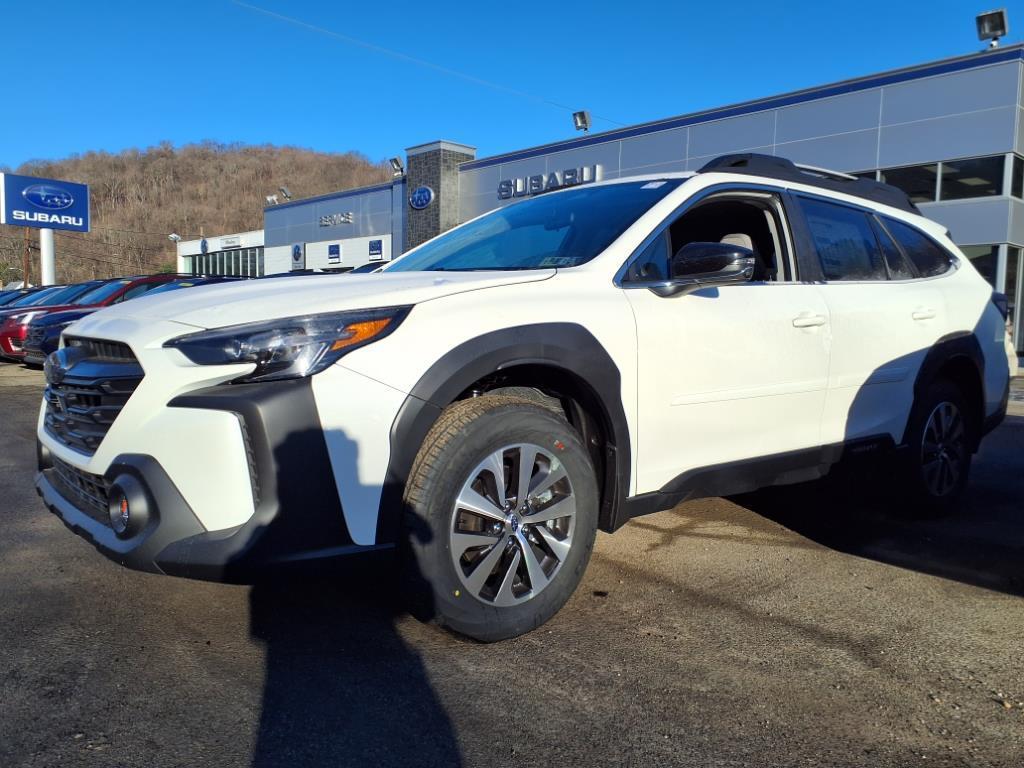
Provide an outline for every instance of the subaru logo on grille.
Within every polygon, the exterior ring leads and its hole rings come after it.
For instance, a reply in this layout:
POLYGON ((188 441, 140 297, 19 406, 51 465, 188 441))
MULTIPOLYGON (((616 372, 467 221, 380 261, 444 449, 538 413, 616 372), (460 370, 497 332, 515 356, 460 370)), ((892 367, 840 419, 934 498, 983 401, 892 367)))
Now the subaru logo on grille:
POLYGON ((409 198, 409 204, 413 209, 420 210, 427 208, 434 201, 434 191, 428 186, 420 186, 413 191, 409 198))
POLYGON ((84 356, 82 349, 71 347, 64 347, 49 355, 44 362, 44 374, 47 382, 52 385, 59 385, 64 379, 69 369, 84 356))
POLYGON ((74 198, 66 189, 48 184, 37 184, 27 187, 22 191, 22 195, 29 203, 38 208, 49 210, 63 210, 73 206, 74 198))

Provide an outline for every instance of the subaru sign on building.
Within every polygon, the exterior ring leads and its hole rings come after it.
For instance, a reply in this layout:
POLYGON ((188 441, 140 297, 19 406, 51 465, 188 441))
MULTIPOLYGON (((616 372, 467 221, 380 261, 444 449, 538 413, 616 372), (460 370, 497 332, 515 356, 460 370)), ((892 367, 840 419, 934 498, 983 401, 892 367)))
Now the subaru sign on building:
POLYGON ((88 232, 90 223, 89 212, 89 187, 84 184, 11 174, 0 174, 0 223, 9 225, 88 232))

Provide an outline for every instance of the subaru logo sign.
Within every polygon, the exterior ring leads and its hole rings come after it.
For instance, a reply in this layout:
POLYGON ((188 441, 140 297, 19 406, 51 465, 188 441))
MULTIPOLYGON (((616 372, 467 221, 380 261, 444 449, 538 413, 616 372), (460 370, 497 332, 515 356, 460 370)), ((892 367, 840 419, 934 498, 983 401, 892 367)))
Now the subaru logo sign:
POLYGON ((0 224, 86 232, 90 230, 89 211, 89 190, 87 185, 63 180, 41 178, 0 172, 0 224))
POLYGON ((422 210, 426 208, 433 202, 435 194, 433 190, 428 186, 421 186, 413 190, 409 198, 409 203, 412 208, 418 210, 422 210))
POLYGON ((63 210, 68 208, 75 202, 72 194, 66 190, 59 187, 43 184, 35 184, 24 189, 21 194, 28 202, 38 208, 50 210, 63 210))

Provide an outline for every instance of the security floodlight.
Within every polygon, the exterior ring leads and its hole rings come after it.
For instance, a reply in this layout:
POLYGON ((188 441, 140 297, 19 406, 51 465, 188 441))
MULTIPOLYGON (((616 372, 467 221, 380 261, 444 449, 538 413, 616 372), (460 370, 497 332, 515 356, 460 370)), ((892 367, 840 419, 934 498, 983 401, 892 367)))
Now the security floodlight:
POLYGON ((182 240, 182 237, 176 233, 172 233, 168 235, 168 238, 172 241, 176 243, 182 240))
POLYGON ((292 195, 286 186, 282 186, 278 188, 280 192, 286 200, 292 199, 292 195))
POLYGON ((591 117, 589 111, 584 110, 575 112, 572 114, 574 127, 578 131, 588 132, 591 125, 591 117))
POLYGON ((1007 13, 1005 9, 999 9, 982 13, 976 16, 976 23, 979 41, 990 40, 989 48, 998 48, 999 39, 1008 33, 1008 24, 1007 13))
POLYGON ((275 205, 279 203, 278 197, 275 193, 271 195, 266 195, 265 200, 267 205, 275 205))
POLYGON ((389 158, 389 163, 392 169, 394 177, 398 177, 403 175, 405 171, 404 166, 400 158, 396 157, 389 158))

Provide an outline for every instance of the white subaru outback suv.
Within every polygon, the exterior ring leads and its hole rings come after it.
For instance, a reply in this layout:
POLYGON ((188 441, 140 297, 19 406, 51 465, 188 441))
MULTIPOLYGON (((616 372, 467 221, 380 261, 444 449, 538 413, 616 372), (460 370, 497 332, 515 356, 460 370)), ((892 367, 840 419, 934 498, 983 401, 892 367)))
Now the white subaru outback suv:
POLYGON ((1008 389, 1003 317, 990 287, 937 224, 927 219, 896 188, 758 155, 732 155, 714 160, 697 173, 619 179, 540 195, 490 212, 411 250, 377 274, 253 281, 144 298, 96 313, 71 327, 46 365, 47 386, 38 421, 38 491, 51 511, 106 555, 129 567, 187 577, 239 581, 274 563, 398 551, 413 613, 480 640, 506 639, 541 625, 563 605, 582 578, 598 529, 611 532, 636 516, 670 508, 683 500, 818 478, 849 453, 894 450, 907 505, 949 507, 964 492, 973 451, 1005 414, 1008 389))

